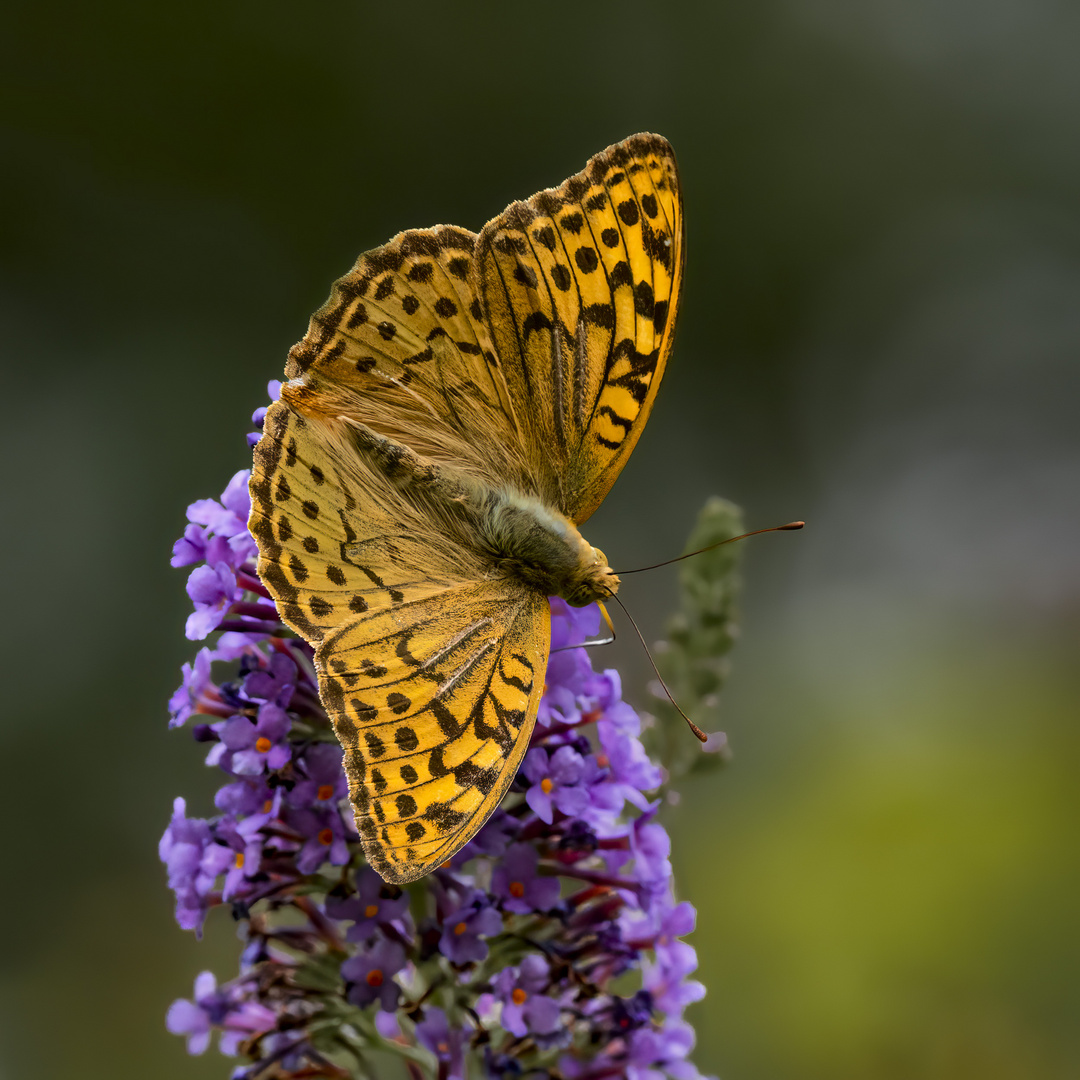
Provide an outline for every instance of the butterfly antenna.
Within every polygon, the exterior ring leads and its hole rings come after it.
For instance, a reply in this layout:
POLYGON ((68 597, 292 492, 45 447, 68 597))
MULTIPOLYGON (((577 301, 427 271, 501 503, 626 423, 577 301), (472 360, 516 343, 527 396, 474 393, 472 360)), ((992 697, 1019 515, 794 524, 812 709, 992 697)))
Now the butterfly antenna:
POLYGON ((673 564, 705 552, 713 550, 721 546, 761 534, 777 531, 791 531, 803 529, 805 521, 794 521, 784 525, 760 529, 723 540, 687 554, 652 565, 631 570, 617 571, 619 576, 642 572, 673 564))
POLYGON ((623 610, 630 622, 642 645, 659 682, 670 702, 683 718, 689 726, 694 735, 703 743, 707 741, 708 735, 694 723, 678 704, 672 695, 658 669, 646 643, 635 621, 617 595, 613 593, 610 598, 615 600, 623 610))

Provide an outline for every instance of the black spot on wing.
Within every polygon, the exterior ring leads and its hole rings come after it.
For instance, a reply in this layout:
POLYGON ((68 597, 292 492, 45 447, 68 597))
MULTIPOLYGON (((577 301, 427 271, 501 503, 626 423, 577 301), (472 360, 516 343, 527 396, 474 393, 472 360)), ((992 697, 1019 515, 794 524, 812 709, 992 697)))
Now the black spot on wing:
POLYGON ((544 227, 534 230, 532 234, 535 240, 551 252, 554 252, 557 243, 554 231, 549 224, 544 227))

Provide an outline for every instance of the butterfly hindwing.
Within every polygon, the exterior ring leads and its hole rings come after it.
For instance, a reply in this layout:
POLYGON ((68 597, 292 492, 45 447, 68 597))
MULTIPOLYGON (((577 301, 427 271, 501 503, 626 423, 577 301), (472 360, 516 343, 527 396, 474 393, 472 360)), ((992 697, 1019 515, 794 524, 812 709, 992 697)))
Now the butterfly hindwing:
POLYGON ((481 302, 517 414, 521 417, 533 455, 546 455, 556 468, 560 509, 579 524, 591 515, 623 467, 648 417, 671 347, 682 274, 683 221, 676 165, 669 143, 657 135, 637 135, 593 157, 584 170, 561 185, 514 204, 482 230, 477 243, 476 269, 481 302))
POLYGON ((317 643, 328 632, 365 611, 383 609, 461 578, 459 570, 450 571, 451 556, 438 560, 439 548, 428 542, 416 520, 403 519, 404 507, 379 490, 386 485, 349 446, 342 447, 332 428, 277 401, 264 418, 264 435, 256 447, 251 485, 252 506, 249 527, 261 550, 257 572, 276 601, 283 620, 310 642, 317 643))
POLYGON ((428 873, 462 847, 502 799, 528 743, 543 687, 549 643, 549 609, 545 597, 505 581, 463 583, 351 621, 324 638, 315 655, 321 691, 343 749, 357 825, 369 863, 388 881, 408 882, 428 873))

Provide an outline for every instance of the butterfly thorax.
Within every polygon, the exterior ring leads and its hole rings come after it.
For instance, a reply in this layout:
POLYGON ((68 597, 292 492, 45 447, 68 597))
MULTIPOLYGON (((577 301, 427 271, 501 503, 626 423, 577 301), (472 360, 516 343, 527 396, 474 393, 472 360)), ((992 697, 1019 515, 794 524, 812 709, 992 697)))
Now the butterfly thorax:
MULTIPOLYGON (((376 470, 415 514, 415 520, 438 523, 454 547, 473 556, 488 576, 510 578, 550 596, 559 596, 578 608, 615 595, 620 581, 601 552, 586 542, 571 519, 536 496, 509 485, 496 485, 470 471, 446 462, 438 463, 356 421, 343 418, 345 425, 336 429, 347 436, 349 448, 376 470)), ((291 384, 283 388, 283 396, 306 404, 291 384)))
POLYGON ((618 591, 619 579, 609 566, 603 553, 589 544, 569 519, 537 498, 511 489, 489 490, 484 493, 478 524, 483 543, 501 573, 518 580, 548 595, 560 596, 573 606, 580 607, 609 598, 618 591))

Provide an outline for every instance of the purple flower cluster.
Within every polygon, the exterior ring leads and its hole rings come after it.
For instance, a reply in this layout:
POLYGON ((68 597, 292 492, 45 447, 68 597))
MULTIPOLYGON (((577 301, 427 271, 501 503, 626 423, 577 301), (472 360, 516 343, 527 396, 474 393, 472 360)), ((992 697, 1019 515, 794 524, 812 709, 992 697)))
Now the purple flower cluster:
POLYGON ((349 806, 341 753, 319 699, 310 648, 282 626, 254 571, 255 547, 246 529, 246 473, 239 473, 218 500, 202 500, 189 508, 187 530, 174 549, 174 566, 196 564, 187 587, 195 608, 186 628, 190 639, 219 634, 183 671, 183 683, 170 702, 172 726, 187 725, 226 780, 215 797, 217 816, 193 819, 179 797, 160 846, 181 927, 199 932, 210 908, 229 904, 245 939, 238 977, 220 988, 208 972, 198 976, 193 999, 174 1002, 166 1019, 170 1031, 187 1036, 190 1052, 203 1053, 217 1030, 221 1052, 246 1058, 232 1077, 353 1076, 373 1050, 406 1058, 412 1074, 450 1079, 468 1075, 513 1076, 534 1072, 583 1080, 627 1076, 632 1080, 691 1079, 700 1075, 687 1058, 695 1040, 683 1010, 703 995, 693 948, 679 939, 694 929, 694 910, 674 898, 668 835, 655 818, 663 775, 641 746, 639 716, 623 701, 616 671, 595 672, 581 642, 598 630, 599 613, 552 599, 553 652, 534 736, 512 791, 474 840, 447 864, 406 890, 384 883, 364 862, 349 806), (628 972, 638 972, 641 989, 629 996, 617 990, 628 972))

